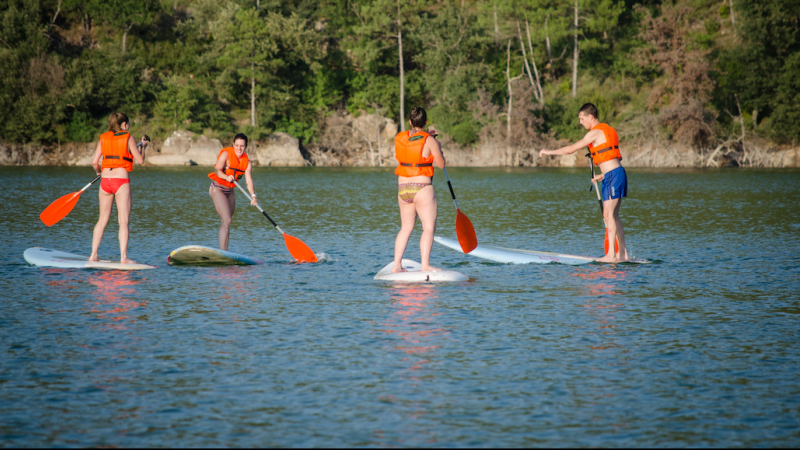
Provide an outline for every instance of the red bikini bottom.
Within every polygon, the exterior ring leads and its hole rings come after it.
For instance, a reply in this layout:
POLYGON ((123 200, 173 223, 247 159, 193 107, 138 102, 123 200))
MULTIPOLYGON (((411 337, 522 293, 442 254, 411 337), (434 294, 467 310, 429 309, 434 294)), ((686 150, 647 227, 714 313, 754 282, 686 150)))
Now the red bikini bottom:
POLYGON ((101 178, 101 188, 105 191, 110 194, 116 194, 116 193, 122 185, 129 183, 130 181, 129 179, 119 178, 101 178))

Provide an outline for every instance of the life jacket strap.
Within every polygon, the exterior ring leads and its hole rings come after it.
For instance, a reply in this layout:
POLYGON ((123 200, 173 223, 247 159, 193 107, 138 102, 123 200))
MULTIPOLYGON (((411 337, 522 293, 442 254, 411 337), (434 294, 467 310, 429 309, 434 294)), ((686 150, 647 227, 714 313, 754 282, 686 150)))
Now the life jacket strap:
POLYGON ((592 151, 592 156, 599 155, 597 154, 603 153, 609 151, 615 150, 619 150, 619 146, 610 146, 600 150, 596 151, 592 151))
POLYGON ((402 163, 401 161, 400 165, 404 167, 431 167, 433 166, 433 162, 416 164, 408 163, 402 163))
POLYGON ((109 155, 111 156, 104 156, 104 159, 121 159, 132 163, 133 161, 133 159, 131 158, 118 156, 114 155, 109 155))

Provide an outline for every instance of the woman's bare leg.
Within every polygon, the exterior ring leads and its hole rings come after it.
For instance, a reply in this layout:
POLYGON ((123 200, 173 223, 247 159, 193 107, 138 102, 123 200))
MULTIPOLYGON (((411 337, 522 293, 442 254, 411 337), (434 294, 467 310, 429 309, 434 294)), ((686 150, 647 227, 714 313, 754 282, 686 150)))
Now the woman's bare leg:
POLYGON ((132 204, 132 199, 130 183, 125 183, 118 188, 115 197, 118 212, 120 251, 120 263, 136 263, 127 257, 127 251, 129 236, 129 221, 132 204))
POLYGON ((110 194, 101 188, 99 190, 99 219, 93 231, 92 250, 89 260, 92 261, 99 261, 98 251, 103 235, 104 230, 110 218, 114 199, 114 194, 110 194))
POLYGON ((402 272, 406 271, 402 267, 402 258, 415 224, 417 215, 414 203, 408 203, 404 201, 398 196, 399 207, 401 219, 401 228, 397 236, 395 244, 394 263, 392 273, 402 272))
POLYGON ((231 196, 230 200, 220 189, 210 186, 209 193, 213 201, 215 208, 221 219, 221 223, 219 231, 219 249, 228 251, 228 247, 230 227, 235 206, 235 196, 231 196))
POLYGON ((438 210, 438 205, 433 185, 422 188, 416 195, 414 201, 416 212, 420 219, 423 228, 423 232, 420 240, 421 266, 421 271, 431 271, 442 270, 430 266, 430 257, 435 233, 438 210))

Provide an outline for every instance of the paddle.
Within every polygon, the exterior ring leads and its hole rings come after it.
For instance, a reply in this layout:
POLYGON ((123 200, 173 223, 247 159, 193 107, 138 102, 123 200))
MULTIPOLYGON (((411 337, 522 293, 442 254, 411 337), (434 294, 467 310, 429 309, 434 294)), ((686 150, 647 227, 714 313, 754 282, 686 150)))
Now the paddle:
POLYGON ((101 178, 99 174, 94 180, 85 186, 79 191, 65 195, 53 202, 40 214, 40 218, 46 226, 51 226, 58 222, 71 212, 71 211, 79 200, 81 194, 101 178))
POLYGON ((468 253, 474 250, 478 244, 475 230, 469 219, 459 209, 453 189, 445 167, 443 170, 446 177, 448 186, 457 211, 456 224, 456 230, 459 243, 464 253, 468 253))
MULTIPOLYGON (((599 204, 601 213, 601 217, 603 217, 603 223, 606 230, 604 241, 604 248, 606 255, 608 252, 608 234, 607 225, 605 221, 603 211, 604 213, 603 202, 599 187, 597 186, 597 182, 594 180, 595 174, 593 161, 590 153, 587 153, 586 156, 589 160, 593 184, 589 189, 590 193, 594 187, 599 204)), ((615 251, 618 251, 618 243, 615 238, 615 251)))
MULTIPOLYGON (((269 221, 283 236, 288 250, 294 259, 301 263, 306 262, 311 262, 316 263, 318 260, 315 254, 307 245, 297 238, 296 238, 285 233, 276 223, 259 205, 255 205, 256 207, 269 221)), ((235 179, 233 182, 244 194, 252 202, 252 198, 250 195, 235 179)))

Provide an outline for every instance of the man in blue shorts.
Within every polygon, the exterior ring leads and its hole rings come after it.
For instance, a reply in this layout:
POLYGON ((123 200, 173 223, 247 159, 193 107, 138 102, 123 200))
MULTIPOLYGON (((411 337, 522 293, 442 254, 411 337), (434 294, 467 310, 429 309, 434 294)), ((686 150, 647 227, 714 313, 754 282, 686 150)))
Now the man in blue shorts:
POLYGON ((592 183, 602 180, 603 214, 607 228, 607 252, 605 256, 596 260, 602 262, 617 262, 629 260, 625 244, 623 228, 619 216, 619 211, 622 198, 627 196, 627 177, 625 169, 621 165, 622 157, 619 150, 619 140, 617 132, 607 124, 599 122, 597 107, 591 103, 587 103, 580 108, 578 116, 581 124, 585 129, 590 130, 581 140, 572 145, 555 150, 542 149, 538 155, 568 155, 588 146, 594 164, 599 166, 601 173, 592 179, 592 183), (614 238, 618 243, 618 251, 615 251, 614 238))

